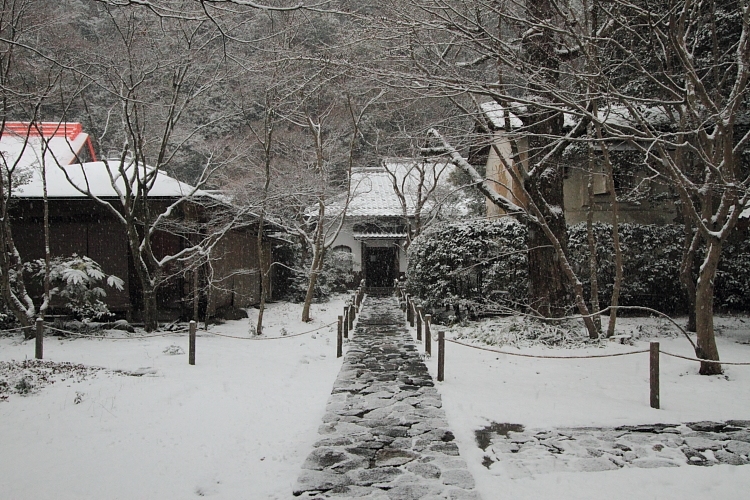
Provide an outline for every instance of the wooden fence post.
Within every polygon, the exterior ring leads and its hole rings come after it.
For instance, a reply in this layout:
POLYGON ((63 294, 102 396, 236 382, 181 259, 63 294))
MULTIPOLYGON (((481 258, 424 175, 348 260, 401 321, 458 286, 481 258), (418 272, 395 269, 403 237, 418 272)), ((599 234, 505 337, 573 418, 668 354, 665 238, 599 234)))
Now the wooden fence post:
POLYGON ((445 350, 444 331, 440 330, 438 333, 438 367, 437 380, 442 382, 444 379, 445 350))
POLYGON ((196 329, 197 325, 195 321, 190 321, 189 326, 189 365, 195 365, 196 338, 196 329))
POLYGON ((650 344, 650 406, 656 409, 660 409, 659 378, 659 361, 660 351, 659 342, 652 341, 650 344))
POLYGON ((422 340, 422 306, 416 306, 416 322, 417 340, 420 341, 422 340))
POLYGON ((427 314, 425 317, 425 337, 424 344, 426 353, 431 356, 431 314, 427 314))
POLYGON ((343 319, 343 337, 348 339, 349 337, 349 330, 348 311, 346 307, 344 309, 344 313, 342 317, 343 319))
POLYGON ((348 311, 349 317, 348 315, 349 323, 349 331, 353 330, 355 317, 354 310, 354 306, 350 304, 348 307, 348 311))
POLYGON ((342 357, 343 343, 343 317, 338 315, 337 336, 337 358, 342 357))
POLYGON ((37 359, 43 359, 43 345, 44 327, 44 323, 42 318, 36 318, 36 334, 35 357, 37 359))
POLYGON ((409 293, 405 294, 406 310, 406 318, 412 327, 413 325, 412 320, 411 305, 411 301, 409 293))

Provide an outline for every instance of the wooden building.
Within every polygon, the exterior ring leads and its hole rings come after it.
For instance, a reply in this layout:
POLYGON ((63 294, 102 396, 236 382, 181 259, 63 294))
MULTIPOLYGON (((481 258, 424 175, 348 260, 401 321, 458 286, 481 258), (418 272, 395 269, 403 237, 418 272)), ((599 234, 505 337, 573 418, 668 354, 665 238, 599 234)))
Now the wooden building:
MULTIPOLYGON (((42 170, 46 173, 49 214, 50 250, 52 257, 65 257, 75 254, 87 256, 99 263, 106 274, 112 274, 125 281, 122 291, 107 287, 106 303, 111 311, 137 321, 143 308, 142 294, 128 243, 125 224, 100 200, 118 207, 118 195, 109 176, 117 170, 107 161, 97 161, 89 139, 78 124, 46 124, 29 131, 28 126, 17 125, 18 134, 6 132, 0 140, 0 149, 5 157, 10 158, 22 151, 25 181, 13 190, 12 228, 15 242, 24 262, 44 257, 44 212, 42 170), (90 191, 100 202, 81 192, 77 187, 90 191)), ((199 273, 199 283, 201 310, 214 314, 223 310, 247 308, 260 301, 260 277, 257 250, 257 217, 251 214, 238 218, 230 201, 217 194, 194 188, 159 171, 148 194, 149 208, 157 214, 182 199, 169 219, 170 225, 182 229, 157 231, 150 242, 157 258, 175 254, 199 240, 210 230, 210 220, 219 213, 231 214, 237 223, 212 247, 210 266, 203 264, 199 273)), ((156 289, 160 320, 167 320, 191 316, 194 293, 194 276, 183 268, 190 262, 181 262, 163 272, 165 281, 156 289)), ((263 246, 270 263, 272 255, 272 238, 265 236, 263 246)), ((116 179, 116 187, 127 181, 116 179)))

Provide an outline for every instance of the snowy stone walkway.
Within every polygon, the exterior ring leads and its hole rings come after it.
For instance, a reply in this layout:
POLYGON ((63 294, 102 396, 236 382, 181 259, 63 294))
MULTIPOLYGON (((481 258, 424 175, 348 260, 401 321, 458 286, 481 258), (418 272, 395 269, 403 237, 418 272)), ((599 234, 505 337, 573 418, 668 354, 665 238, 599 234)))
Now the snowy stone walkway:
POLYGON ((461 457, 452 433, 448 428, 440 397, 408 331, 395 297, 368 297, 361 312, 358 324, 351 338, 343 365, 328 402, 323 425, 318 429, 321 436, 305 462, 293 495, 305 498, 337 498, 395 500, 438 499, 468 500, 480 498, 474 487, 474 480, 461 457))
POLYGON ((552 472, 592 472, 634 467, 641 468, 674 467, 689 465, 708 466, 721 464, 742 465, 750 463, 750 420, 731 420, 727 422, 694 422, 681 425, 660 424, 606 428, 566 428, 525 430, 521 425, 496 423, 476 432, 477 443, 485 452, 484 465, 495 475, 517 478, 552 472))

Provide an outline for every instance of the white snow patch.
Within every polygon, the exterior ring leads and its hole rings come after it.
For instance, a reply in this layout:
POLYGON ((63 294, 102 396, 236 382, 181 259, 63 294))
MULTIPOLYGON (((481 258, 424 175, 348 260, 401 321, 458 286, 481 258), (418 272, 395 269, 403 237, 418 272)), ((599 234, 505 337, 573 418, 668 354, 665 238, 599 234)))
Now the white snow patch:
MULTIPOLYGON (((188 364, 188 356, 164 353, 171 346, 180 345, 187 353, 188 337, 184 334, 118 341, 90 339, 62 340, 47 337, 44 348, 45 360, 82 363, 109 369, 81 382, 66 381, 48 385, 32 396, 10 395, 8 402, 0 402, 0 499, 93 499, 136 498, 181 499, 205 496, 228 499, 289 499, 301 465, 315 442, 328 397, 342 361, 336 358, 336 325, 324 327, 313 334, 270 340, 242 340, 216 336, 212 332, 248 338, 249 325, 256 322, 257 310, 252 309, 250 319, 233 321, 198 332, 195 367, 188 364), (112 373, 112 368, 146 376, 132 376, 112 373)), ((327 303, 312 305, 312 323, 301 323, 301 304, 271 303, 265 315, 265 337, 281 337, 283 327, 289 336, 332 323, 343 310, 344 296, 327 303)), ((34 341, 20 342, 20 336, 0 337, 0 360, 20 360, 34 356, 34 341)))

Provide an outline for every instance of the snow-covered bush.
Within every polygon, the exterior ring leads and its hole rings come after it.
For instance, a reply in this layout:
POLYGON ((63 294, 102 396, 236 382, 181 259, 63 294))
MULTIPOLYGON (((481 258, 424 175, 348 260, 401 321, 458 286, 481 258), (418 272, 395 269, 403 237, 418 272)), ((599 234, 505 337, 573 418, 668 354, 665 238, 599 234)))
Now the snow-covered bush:
POLYGON ((746 233, 731 240, 723 246, 721 259, 715 280, 715 305, 721 309, 735 311, 750 311, 750 238, 746 233))
MULTIPOLYGON (((680 285, 679 274, 684 239, 682 225, 654 225, 620 224, 619 229, 621 246, 623 255, 623 279, 619 302, 622 306, 629 305, 648 306, 666 313, 686 312, 687 306, 686 296, 680 285)), ((598 278, 600 303, 602 307, 610 303, 614 280, 614 252, 611 225, 598 223, 593 226, 597 241, 598 278)), ((569 254, 575 270, 589 294, 590 288, 588 243, 585 223, 569 227, 569 254)))
MULTIPOLYGON (((408 291, 423 300, 428 307, 447 302, 469 306, 491 302, 514 306, 525 303, 528 285, 525 234, 525 227, 509 218, 498 221, 476 220, 435 225, 414 241, 409 250, 408 291)), ((686 313, 688 308, 687 298, 679 280, 679 274, 685 235, 681 225, 653 225, 621 224, 619 228, 623 259, 623 279, 619 302, 623 306, 645 306, 667 313, 686 313)), ((721 310, 750 311, 750 238, 738 235, 724 246, 715 284, 715 306, 721 310)), ((597 243, 598 276, 600 304, 603 308, 610 303, 614 280, 614 255, 611 225, 598 223, 594 227, 597 243)), ((574 270, 583 283, 587 300, 590 294, 588 245, 585 223, 569 227, 568 253, 574 270)), ((696 257, 696 271, 701 262, 701 254, 696 257)))
MULTIPOLYGON (((314 294, 315 301, 326 301, 334 293, 343 293, 350 289, 354 282, 353 263, 352 254, 348 252, 335 251, 328 251, 325 257, 323 268, 317 279, 314 294)), ((297 269, 289 284, 287 298, 295 302, 302 302, 305 297, 309 281, 309 272, 310 264, 308 260, 301 269, 297 269)))
MULTIPOLYGON (((679 280, 679 275, 684 243, 684 231, 682 225, 651 225, 621 224, 619 228, 623 255, 623 281, 619 304, 646 306, 668 313, 686 313, 688 308, 687 298, 679 280)), ((747 237, 738 237, 724 245, 715 283, 715 306, 723 310, 750 311, 750 242, 747 237)), ((614 256, 611 225, 596 223, 598 274, 601 306, 610 302, 614 277, 614 256)), ((585 223, 569 227, 569 252, 576 271, 588 291, 590 287, 587 238, 585 223)), ((699 250, 695 263, 694 277, 703 257, 699 250)))
MULTIPOLYGON (((50 260, 50 279, 52 304, 65 310, 79 320, 90 319, 98 320, 112 315, 102 300, 106 295, 103 285, 122 290, 124 284, 123 280, 113 275, 106 275, 102 270, 99 264, 88 257, 74 254, 70 257, 57 257, 50 260)), ((27 268, 32 274, 32 279, 42 282, 45 274, 45 264, 44 259, 38 259, 27 264, 27 268)))
POLYGON ((410 293, 422 298, 427 306, 436 306, 446 301, 470 306, 475 304, 498 303, 510 306, 515 306, 526 301, 528 284, 527 259, 525 242, 526 228, 510 217, 491 221, 480 219, 444 223, 432 226, 415 240, 409 248, 409 262, 407 287, 410 293))

